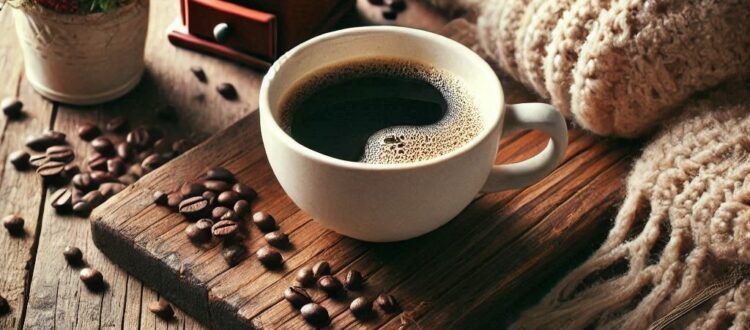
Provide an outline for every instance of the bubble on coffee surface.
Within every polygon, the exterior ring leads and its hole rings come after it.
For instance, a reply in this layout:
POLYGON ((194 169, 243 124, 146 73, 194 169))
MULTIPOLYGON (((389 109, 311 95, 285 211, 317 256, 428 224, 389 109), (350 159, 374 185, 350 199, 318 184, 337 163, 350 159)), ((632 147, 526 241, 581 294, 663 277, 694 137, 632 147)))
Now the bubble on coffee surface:
POLYGON ((393 164, 417 162, 435 158, 457 149, 476 137, 483 128, 482 120, 472 95, 460 78, 450 73, 425 64, 406 60, 390 58, 367 58, 343 63, 324 68, 305 77, 293 90, 295 95, 288 95, 282 104, 283 111, 282 122, 288 131, 290 126, 286 124, 290 121, 291 110, 315 92, 335 83, 364 76, 401 77, 421 80, 428 83, 440 91, 447 105, 447 109, 443 117, 434 124, 419 126, 394 126, 385 128, 374 133, 367 141, 360 162, 376 164, 393 164))

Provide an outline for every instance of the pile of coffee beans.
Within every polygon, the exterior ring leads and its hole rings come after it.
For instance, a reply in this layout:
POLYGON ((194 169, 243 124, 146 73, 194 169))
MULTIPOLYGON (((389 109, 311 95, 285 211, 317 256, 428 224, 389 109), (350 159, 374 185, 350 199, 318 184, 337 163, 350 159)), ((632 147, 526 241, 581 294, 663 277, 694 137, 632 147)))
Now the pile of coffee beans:
MULTIPOLYGON (((222 256, 229 266, 235 266, 247 257, 247 249, 243 243, 249 234, 247 224, 251 211, 251 204, 257 197, 257 192, 251 187, 238 181, 233 173, 222 167, 217 167, 208 171, 193 182, 186 182, 170 192, 156 191, 153 196, 154 203, 181 214, 188 221, 193 222, 185 228, 185 235, 197 245, 218 241, 223 244, 222 256)), ((264 237, 269 245, 261 248, 256 252, 256 256, 263 266, 270 269, 280 268, 283 263, 283 257, 277 249, 288 249, 291 245, 287 234, 280 231, 273 216, 265 212, 256 212, 252 217, 252 222, 261 232, 266 233, 264 237)))
POLYGON ((128 131, 128 121, 122 117, 117 117, 106 123, 104 130, 94 124, 86 123, 78 127, 78 135, 80 139, 89 143, 94 152, 84 160, 82 166, 73 163, 76 156, 64 133, 55 131, 48 131, 36 136, 30 136, 25 143, 28 150, 19 150, 10 154, 10 163, 19 171, 34 169, 44 181, 60 188, 51 195, 51 205, 59 213, 73 213, 83 217, 87 216, 91 210, 142 177, 188 149, 188 143, 182 139, 170 142, 159 129, 144 126, 128 131), (68 182, 72 183, 72 187, 67 187, 68 182))
POLYGON ((393 20, 397 19, 398 15, 403 12, 407 9, 407 4, 405 0, 368 0, 369 3, 376 6, 382 7, 382 14, 383 18, 389 20, 393 20))
MULTIPOLYGON (((359 271, 351 270, 347 273, 343 284, 339 279, 332 275, 330 264, 326 261, 320 261, 311 266, 306 266, 299 269, 295 278, 298 285, 287 288, 283 293, 283 298, 294 308, 299 310, 302 317, 309 325, 316 327, 323 327, 329 324, 330 316, 327 310, 319 304, 313 301, 305 288, 314 288, 317 283, 317 288, 326 293, 327 296, 340 300, 349 296, 348 294, 363 290, 365 279, 359 271)), ((375 317, 376 313, 373 304, 385 313, 390 314, 400 312, 400 307, 396 299, 391 295, 382 293, 374 301, 364 296, 358 295, 352 299, 349 305, 350 312, 359 320, 365 320, 375 317)))

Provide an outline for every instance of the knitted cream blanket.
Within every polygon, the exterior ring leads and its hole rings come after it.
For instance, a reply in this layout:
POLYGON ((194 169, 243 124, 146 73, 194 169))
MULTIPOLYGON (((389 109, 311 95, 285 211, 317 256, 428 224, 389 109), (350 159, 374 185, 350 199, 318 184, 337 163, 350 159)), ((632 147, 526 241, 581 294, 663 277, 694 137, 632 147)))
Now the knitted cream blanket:
POLYGON ((513 327, 520 329, 579 329, 592 327, 614 329, 645 329, 656 321, 679 328, 710 329, 717 328, 750 329, 750 277, 743 265, 750 264, 750 84, 740 81, 714 87, 732 77, 750 77, 750 0, 428 0, 451 13, 469 9, 478 13, 479 42, 501 68, 549 100, 579 125, 598 134, 631 137, 640 136, 658 130, 637 161, 627 182, 627 195, 604 244, 589 259, 563 279, 538 305, 525 312, 513 327), (696 93, 714 88, 701 96, 696 93), (678 117, 666 120, 678 112, 678 117))

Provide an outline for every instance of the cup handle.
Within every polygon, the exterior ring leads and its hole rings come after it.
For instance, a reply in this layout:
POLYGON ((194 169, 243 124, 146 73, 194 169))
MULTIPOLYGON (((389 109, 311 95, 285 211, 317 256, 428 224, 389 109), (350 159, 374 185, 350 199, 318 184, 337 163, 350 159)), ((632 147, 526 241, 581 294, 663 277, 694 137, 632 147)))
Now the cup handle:
POLYGON ((484 192, 495 192, 526 187, 540 180, 555 169, 564 156, 568 141, 568 132, 564 118, 552 105, 541 103, 524 103, 524 104, 507 105, 503 126, 503 136, 519 130, 529 129, 542 131, 551 137, 545 149, 531 158, 517 163, 493 166, 488 178, 482 190, 484 192))

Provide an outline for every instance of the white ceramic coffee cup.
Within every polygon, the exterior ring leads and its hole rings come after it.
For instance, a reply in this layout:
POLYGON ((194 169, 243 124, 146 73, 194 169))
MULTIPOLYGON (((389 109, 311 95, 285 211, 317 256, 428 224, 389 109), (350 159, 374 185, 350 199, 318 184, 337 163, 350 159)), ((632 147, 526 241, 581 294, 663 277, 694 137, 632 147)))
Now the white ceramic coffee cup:
POLYGON ((282 187, 296 204, 324 226, 341 234, 362 240, 379 242, 405 240, 427 233, 448 222, 470 203, 479 191, 492 192, 525 187, 540 180, 554 169, 562 158, 567 146, 567 128, 563 118, 551 105, 536 103, 506 105, 499 80, 488 64, 470 49, 448 38, 424 31, 399 27, 363 27, 342 30, 318 36, 294 48, 275 62, 262 82, 259 101, 262 137, 269 162, 282 187), (336 159, 306 148, 290 137, 280 125, 280 104, 287 93, 297 82, 311 72, 337 63, 374 56, 406 59, 430 65, 450 72, 461 79, 468 91, 472 92, 484 124, 482 131, 466 144, 453 151, 433 159, 405 164, 367 164, 336 159), (523 129, 541 130, 550 136, 550 142, 544 150, 528 160, 508 165, 493 165, 500 139, 504 134, 523 129))

